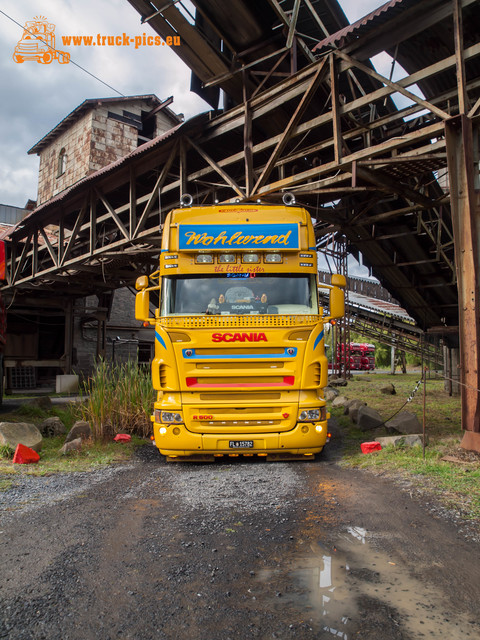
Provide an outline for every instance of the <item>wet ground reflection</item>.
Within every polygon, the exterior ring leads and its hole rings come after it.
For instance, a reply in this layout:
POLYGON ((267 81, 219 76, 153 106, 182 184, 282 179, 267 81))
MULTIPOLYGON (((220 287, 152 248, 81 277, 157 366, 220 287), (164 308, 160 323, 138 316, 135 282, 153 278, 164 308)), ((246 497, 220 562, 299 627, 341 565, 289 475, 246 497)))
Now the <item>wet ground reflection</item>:
MULTIPOLYGON (((340 536, 336 546, 328 548, 316 543, 304 544, 310 548, 298 558, 288 568, 264 569, 259 576, 263 583, 280 580, 290 586, 285 589, 282 605, 276 604, 276 608, 288 606, 299 613, 324 632, 342 640, 351 640, 374 619, 377 627, 382 625, 382 615, 388 623, 410 638, 447 638, 456 640, 480 637, 480 627, 477 621, 464 618, 456 613, 455 603, 446 602, 441 593, 433 587, 426 586, 409 575, 407 567, 402 566, 377 548, 367 531, 360 527, 350 527, 340 536)), ((385 638, 389 634, 385 628, 385 638)))

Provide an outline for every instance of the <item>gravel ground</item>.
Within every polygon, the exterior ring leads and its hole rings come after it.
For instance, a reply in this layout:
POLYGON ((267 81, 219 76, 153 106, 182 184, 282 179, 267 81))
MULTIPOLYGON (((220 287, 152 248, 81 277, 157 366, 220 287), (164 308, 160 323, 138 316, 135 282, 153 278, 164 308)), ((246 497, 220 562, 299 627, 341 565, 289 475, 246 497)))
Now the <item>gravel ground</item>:
POLYGON ((0 495, 0 553, 2 573, 0 584, 0 638, 66 640, 97 638, 235 640, 246 638, 331 638, 377 640, 415 640, 422 638, 472 639, 480 637, 480 625, 475 598, 480 568, 479 545, 450 512, 442 512, 433 501, 426 505, 407 485, 400 489, 389 480, 360 471, 339 468, 334 456, 308 463, 270 463, 238 460, 216 464, 166 464, 151 446, 145 446, 131 463, 93 472, 37 478, 17 476, 12 487, 0 495))

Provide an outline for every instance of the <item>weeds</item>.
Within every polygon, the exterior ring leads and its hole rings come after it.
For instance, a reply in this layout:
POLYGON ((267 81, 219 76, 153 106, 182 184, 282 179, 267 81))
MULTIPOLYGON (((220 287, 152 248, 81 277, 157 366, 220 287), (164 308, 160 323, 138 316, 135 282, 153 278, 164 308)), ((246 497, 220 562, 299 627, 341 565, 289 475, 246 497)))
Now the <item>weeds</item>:
MULTIPOLYGON (((341 465, 350 467, 367 469, 384 475, 404 477, 417 486, 435 493, 449 507, 455 506, 468 518, 480 518, 480 456, 472 455, 472 462, 461 464, 466 455, 458 450, 462 434, 460 420, 460 397, 449 397, 443 388, 443 380, 427 380, 426 391, 426 431, 428 442, 424 460, 422 447, 387 447, 380 451, 365 455, 360 452, 360 443, 384 435, 389 435, 384 428, 379 432, 363 432, 343 414, 343 409, 332 409, 333 413, 343 433, 344 448, 341 465), (456 464, 442 459, 448 453, 460 461, 456 464)), ((383 419, 387 419, 405 402, 419 377, 413 374, 400 375, 376 374, 368 376, 356 376, 341 393, 350 399, 359 398, 381 413, 383 419), (386 381, 394 383, 397 394, 390 396, 381 395, 380 388, 386 381)), ((423 390, 421 387, 414 399, 403 410, 415 413, 422 425, 423 419, 423 390)))
POLYGON ((83 393, 85 400, 80 409, 83 419, 90 423, 95 440, 106 439, 117 433, 124 433, 135 434, 141 437, 146 437, 151 431, 150 415, 155 398, 155 393, 152 386, 150 374, 147 369, 139 367, 137 363, 132 361, 118 364, 111 364, 100 361, 91 377, 84 384, 83 393))
POLYGON ((9 460, 13 459, 14 455, 14 450, 11 446, 7 444, 2 444, 4 445, 0 445, 0 458, 2 459, 9 460))

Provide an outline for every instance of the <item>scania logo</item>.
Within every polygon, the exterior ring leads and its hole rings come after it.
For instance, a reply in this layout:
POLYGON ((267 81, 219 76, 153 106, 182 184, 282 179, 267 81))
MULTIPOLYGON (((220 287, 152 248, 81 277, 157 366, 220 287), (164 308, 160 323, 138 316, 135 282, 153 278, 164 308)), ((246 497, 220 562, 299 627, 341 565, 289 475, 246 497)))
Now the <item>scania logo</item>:
POLYGON ((251 332, 249 333, 245 332, 243 333, 214 333, 212 336, 212 341, 215 342, 267 342, 267 338, 265 333, 259 333, 251 332))

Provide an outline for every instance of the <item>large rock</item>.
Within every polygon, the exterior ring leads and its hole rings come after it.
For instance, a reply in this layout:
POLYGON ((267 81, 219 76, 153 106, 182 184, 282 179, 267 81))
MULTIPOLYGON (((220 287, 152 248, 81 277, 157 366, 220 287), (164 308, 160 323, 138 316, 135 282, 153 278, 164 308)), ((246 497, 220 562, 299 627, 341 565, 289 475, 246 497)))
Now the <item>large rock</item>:
POLYGON ((387 421, 385 425, 387 432, 391 433, 410 434, 417 434, 422 432, 422 427, 416 415, 407 411, 404 411, 399 413, 391 419, 387 421))
POLYGON ((36 398, 35 398, 27 402, 28 405, 31 406, 37 407, 45 411, 47 411, 51 409, 53 405, 51 400, 50 397, 46 396, 41 396, 36 398))
POLYGON ((340 395, 334 399, 332 403, 332 407, 345 407, 346 404, 348 404, 349 400, 346 396, 340 395))
POLYGON ((377 437, 376 441, 380 443, 383 448, 389 445, 392 445, 396 447, 405 446, 422 446, 423 442, 423 436, 419 434, 409 435, 402 435, 381 437, 377 437))
POLYGON ((54 437, 65 434, 67 430, 64 424, 60 418, 55 416, 45 419, 38 427, 39 430, 44 437, 54 437))
POLYGON ((396 395, 396 390, 394 385, 390 383, 387 383, 380 388, 380 392, 383 394, 388 395, 396 395))
POLYGON ((358 412, 360 407, 367 406, 365 402, 359 399, 352 399, 345 407, 345 415, 348 415, 353 422, 358 422, 358 412))
POLYGON ((36 426, 31 423, 20 423, 0 422, 0 445, 8 445, 15 450, 18 444, 22 444, 38 452, 42 449, 42 435, 36 426))
POLYGON ((336 389, 329 387, 325 387, 324 390, 324 397, 326 401, 332 401, 339 395, 339 391, 336 389))
POLYGON ((360 406, 358 410, 357 417, 357 423, 359 428, 363 431, 367 431, 375 429, 383 425, 384 423, 383 419, 379 412, 372 408, 367 406, 360 406))
POLYGON ((67 455, 68 453, 81 451, 82 447, 82 438, 80 437, 65 443, 61 449, 60 448, 60 453, 64 455, 67 455))
POLYGON ((66 438, 65 443, 67 443, 79 438, 86 440, 92 437, 92 432, 89 423, 82 421, 76 421, 66 438))
POLYGON ((345 379, 341 378, 333 378, 328 381, 329 386, 337 387, 342 386, 347 386, 347 382, 345 379))

